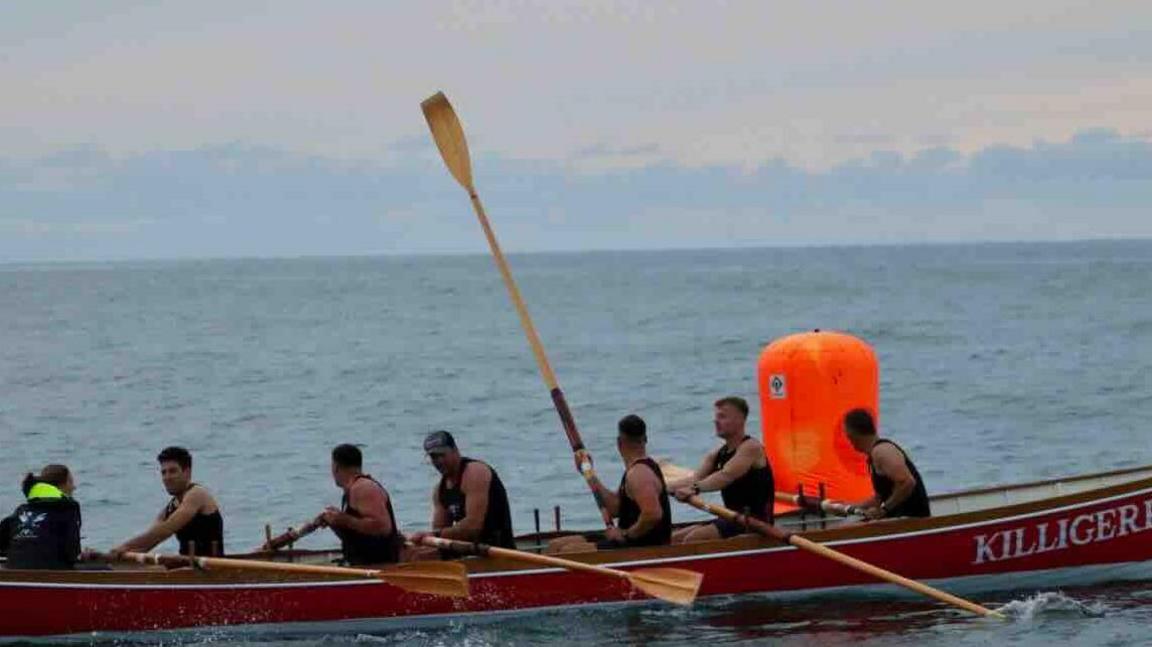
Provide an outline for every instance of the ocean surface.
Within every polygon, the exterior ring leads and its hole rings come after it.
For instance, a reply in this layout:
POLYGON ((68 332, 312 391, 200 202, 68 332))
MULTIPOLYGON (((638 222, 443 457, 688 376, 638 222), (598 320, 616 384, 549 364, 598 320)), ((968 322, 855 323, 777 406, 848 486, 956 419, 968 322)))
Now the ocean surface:
MULTIPOLYGON (((341 497, 328 472, 330 447, 344 441, 363 445, 367 471, 388 485, 404 530, 426 528, 435 473, 419 449, 424 433, 451 429, 465 453, 492 463, 509 488, 517 532, 532 532, 535 507, 550 530, 552 505, 561 505, 564 528, 595 528, 598 514, 575 471, 552 405, 491 258, 479 255, 18 265, 0 265, 0 511, 16 507, 22 474, 49 462, 66 462, 76 474, 86 545, 104 549, 145 528, 167 501, 153 457, 164 445, 181 444, 193 450, 195 479, 215 492, 225 512, 228 549, 239 552, 261 543, 266 522, 277 531, 303 522, 341 497)), ((756 401, 755 363, 762 346, 781 336, 815 328, 847 331, 873 344, 880 358, 882 430, 912 453, 932 493, 1152 463, 1152 241, 764 249, 512 255, 511 264, 586 441, 608 483, 621 474, 614 450, 615 420, 636 412, 649 422, 651 453, 693 466, 713 444, 711 402, 731 393, 756 401)), ((485 625, 302 639, 295 644, 763 644, 886 645, 995 643, 1117 645, 1152 642, 1152 583, 1081 589, 1001 592, 981 601, 1026 609, 1007 626, 976 621, 922 600, 821 599, 784 603, 745 598, 702 602, 689 610, 653 606, 624 610, 550 613, 485 625)), ((189 639, 224 644, 259 644, 224 635, 189 639)), ((319 532, 301 546, 329 546, 334 538, 319 532)), ((699 518, 677 506, 677 520, 699 518)))

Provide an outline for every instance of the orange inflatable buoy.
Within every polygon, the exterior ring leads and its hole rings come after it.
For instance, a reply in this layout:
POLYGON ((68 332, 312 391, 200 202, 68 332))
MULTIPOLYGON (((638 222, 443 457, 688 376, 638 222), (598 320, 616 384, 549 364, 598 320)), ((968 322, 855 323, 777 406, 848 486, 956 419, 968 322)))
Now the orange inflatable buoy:
MULTIPOLYGON (((870 411, 879 424, 879 368, 874 351, 867 343, 846 333, 819 331, 791 335, 775 341, 764 348, 758 360, 758 382, 761 405, 762 440, 773 469, 777 491, 795 494, 802 485, 804 494, 815 497, 823 483, 827 498, 845 501, 866 499, 873 494, 865 457, 854 450, 843 435, 840 425, 844 414, 854 408, 864 408, 870 411)), ((778 512, 793 507, 778 504, 778 512)))

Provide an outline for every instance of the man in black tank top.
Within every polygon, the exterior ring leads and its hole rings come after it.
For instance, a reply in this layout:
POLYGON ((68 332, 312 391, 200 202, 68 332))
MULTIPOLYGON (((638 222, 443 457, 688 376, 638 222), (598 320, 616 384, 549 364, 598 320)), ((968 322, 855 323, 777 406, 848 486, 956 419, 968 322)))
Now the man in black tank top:
MULTIPOLYGON (((455 540, 480 543, 505 548, 515 548, 510 508, 506 490, 497 472, 488 464, 461 455, 452 435, 446 431, 437 431, 428 435, 424 442, 424 449, 433 465, 442 476, 432 494, 432 531, 414 533, 410 538, 417 546, 423 538, 430 535, 455 540)), ((412 555, 417 559, 445 556, 435 549, 421 547, 412 555)))
MULTIPOLYGON (((771 523, 773 519, 774 493, 774 476, 763 446, 758 440, 747 435, 745 430, 749 407, 744 398, 729 396, 714 402, 714 421, 715 435, 724 443, 706 455, 700 466, 692 475, 672 482, 670 486, 678 500, 686 501, 692 496, 703 492, 720 491, 724 507, 771 523)), ((741 524, 724 519, 716 519, 708 523, 685 527, 675 532, 672 539, 673 543, 682 543, 724 539, 748 532, 741 524)))
POLYGON ((208 490, 192 481, 192 455, 183 447, 167 447, 157 457, 164 486, 172 498, 147 531, 123 543, 110 551, 114 554, 130 551, 147 552, 173 535, 177 536, 180 553, 201 556, 222 556, 224 552, 223 531, 223 519, 217 502, 208 490))
POLYGON ((875 494, 868 499, 855 504, 868 519, 877 519, 891 517, 927 517, 931 516, 929 500, 924 483, 916 466, 903 450, 893 442, 879 437, 871 413, 864 409, 854 409, 846 414, 843 421, 843 427, 847 438, 856 450, 866 455, 875 494))
MULTIPOLYGON (((594 475, 590 482, 608 510, 617 521, 616 525, 601 532, 557 538, 548 544, 548 553, 559 553, 612 549, 625 547, 667 545, 671 538, 671 507, 662 471, 656 462, 646 454, 647 439, 645 422, 637 415, 628 415, 618 422, 617 448, 626 468, 618 489, 610 490, 594 475)), ((577 457, 577 470, 581 458, 588 458, 586 454, 577 457)))
POLYGON ((341 444, 333 449, 331 455, 331 469, 334 481, 344 492, 341 508, 327 507, 319 517, 341 540, 344 561, 351 565, 363 565, 399 562, 403 539, 398 529, 389 494, 380 483, 362 472, 363 457, 360 449, 351 444, 341 444))

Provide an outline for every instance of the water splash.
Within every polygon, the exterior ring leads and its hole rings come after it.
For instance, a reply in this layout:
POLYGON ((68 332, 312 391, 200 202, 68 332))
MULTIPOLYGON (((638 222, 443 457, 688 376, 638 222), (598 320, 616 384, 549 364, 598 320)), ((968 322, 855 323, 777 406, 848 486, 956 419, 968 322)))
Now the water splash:
POLYGON ((1053 615, 1078 615, 1084 617, 1103 617, 1105 613, 1103 606, 1096 604, 1089 604, 1083 603, 1058 591, 1037 593, 1022 600, 1012 600, 996 610, 1014 620, 1023 621, 1031 621, 1040 616, 1053 615))

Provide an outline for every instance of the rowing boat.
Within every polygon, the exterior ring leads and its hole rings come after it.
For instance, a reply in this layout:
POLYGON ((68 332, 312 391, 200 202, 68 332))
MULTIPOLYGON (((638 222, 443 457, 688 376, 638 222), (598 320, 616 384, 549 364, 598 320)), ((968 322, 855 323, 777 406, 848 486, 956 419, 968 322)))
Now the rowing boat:
MULTIPOLYGON (((217 631, 292 634, 376 631, 396 626, 434 624, 465 619, 488 619, 549 609, 651 601, 622 582, 584 573, 528 566, 499 559, 466 559, 471 595, 467 598, 438 597, 404 591, 377 580, 267 572, 172 570, 138 567, 104 571, 0 571, 0 639, 38 638, 142 637, 171 632, 217 631)), ((1091 584, 1152 577, 1152 466, 1138 468, 936 496, 931 503, 937 516, 924 519, 897 519, 866 523, 836 518, 785 516, 780 525, 805 537, 885 568, 957 593, 1091 584)), ((579 561, 629 569, 674 566, 704 573, 700 596, 758 594, 770 597, 853 592, 899 592, 841 565, 756 536, 742 536, 723 541, 567 555, 579 561)), ((330 554, 316 551, 291 555, 327 560, 330 554)), ((522 537, 522 547, 531 548, 533 537, 522 537)), ((287 559, 284 554, 263 559, 287 559)))

